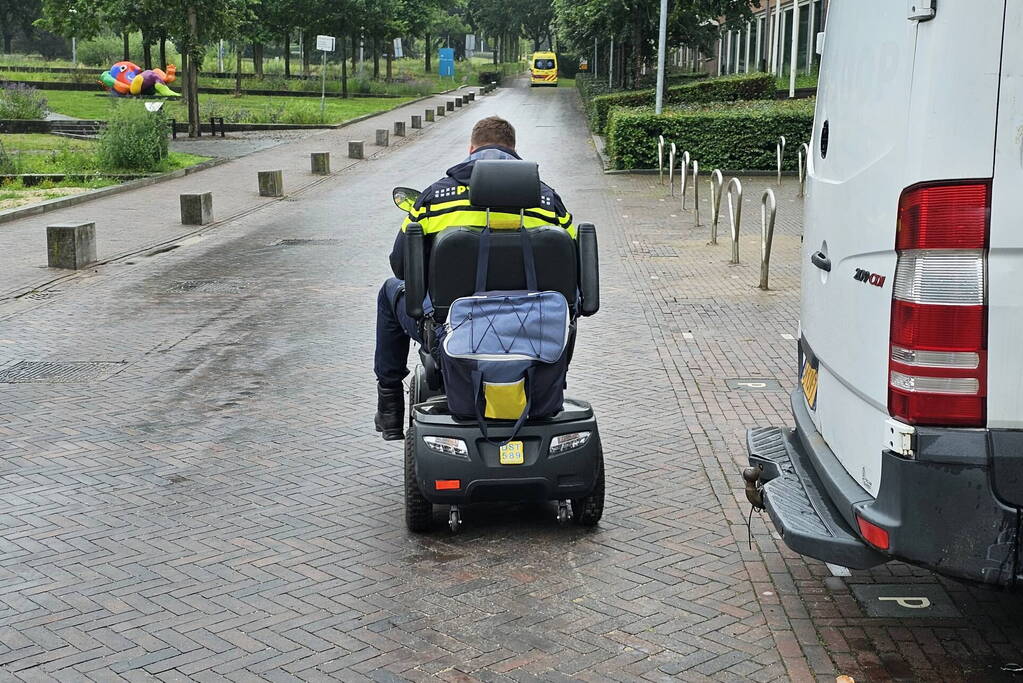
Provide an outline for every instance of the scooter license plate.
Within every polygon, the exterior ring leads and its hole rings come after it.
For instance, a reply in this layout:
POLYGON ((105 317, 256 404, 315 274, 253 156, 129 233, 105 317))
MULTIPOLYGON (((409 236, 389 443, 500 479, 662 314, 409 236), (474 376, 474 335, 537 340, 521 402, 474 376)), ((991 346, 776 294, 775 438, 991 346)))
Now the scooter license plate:
POLYGON ((519 441, 512 441, 500 447, 499 458, 500 456, 500 464, 505 465, 521 465, 524 461, 524 453, 523 442, 519 441))
POLYGON ((819 369, 819 362, 809 350, 804 347, 802 350, 802 363, 800 375, 800 383, 808 406, 812 411, 816 409, 818 387, 819 369))

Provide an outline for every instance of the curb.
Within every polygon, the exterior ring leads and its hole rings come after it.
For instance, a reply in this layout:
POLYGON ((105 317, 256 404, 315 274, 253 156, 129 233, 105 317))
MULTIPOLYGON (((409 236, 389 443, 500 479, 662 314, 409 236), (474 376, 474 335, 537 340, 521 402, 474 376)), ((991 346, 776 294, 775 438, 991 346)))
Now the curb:
POLYGON ((211 159, 193 166, 146 178, 136 180, 121 184, 89 191, 81 194, 46 201, 26 207, 16 208, 0 212, 0 224, 73 206, 93 200, 130 191, 162 182, 182 177, 214 167, 234 159, 226 157, 211 159))

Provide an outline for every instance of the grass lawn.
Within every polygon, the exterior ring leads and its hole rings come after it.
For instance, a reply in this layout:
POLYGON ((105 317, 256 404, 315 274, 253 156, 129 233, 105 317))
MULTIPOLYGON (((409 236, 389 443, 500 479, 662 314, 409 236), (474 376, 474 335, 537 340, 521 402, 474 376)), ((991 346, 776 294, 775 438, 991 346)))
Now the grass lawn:
MULTIPOLYGON (((202 118, 207 121, 210 116, 223 116, 227 122, 259 123, 320 123, 320 101, 314 98, 253 95, 199 95, 202 118)), ((112 106, 138 104, 131 100, 111 97, 103 93, 72 91, 42 90, 51 111, 76 118, 106 120, 112 106)), ((414 99, 410 97, 390 98, 355 98, 343 99, 327 97, 325 112, 325 123, 340 123, 363 115, 396 108, 414 99)), ((187 114, 183 99, 168 100, 165 109, 168 116, 179 121, 187 120, 187 114)))
MULTIPOLYGON (((101 168, 96 157, 96 141, 70 139, 50 134, 0 134, 0 144, 7 153, 7 163, 0 159, 0 173, 11 174, 87 174, 99 176, 106 174, 135 174, 139 172, 123 169, 101 168)), ((167 172, 193 166, 208 158, 171 151, 156 172, 167 172)), ((4 184, 3 189, 8 190, 8 186, 4 184)))

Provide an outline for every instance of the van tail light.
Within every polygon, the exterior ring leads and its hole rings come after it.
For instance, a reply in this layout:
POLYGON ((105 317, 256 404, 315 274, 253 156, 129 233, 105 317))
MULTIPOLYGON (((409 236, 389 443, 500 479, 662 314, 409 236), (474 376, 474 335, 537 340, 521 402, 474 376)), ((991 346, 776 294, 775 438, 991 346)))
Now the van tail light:
POLYGON ((912 425, 983 427, 986 419, 987 332, 986 273, 991 186, 988 180, 915 185, 904 191, 900 200, 896 242, 898 261, 894 283, 891 322, 888 406, 891 416, 912 425))

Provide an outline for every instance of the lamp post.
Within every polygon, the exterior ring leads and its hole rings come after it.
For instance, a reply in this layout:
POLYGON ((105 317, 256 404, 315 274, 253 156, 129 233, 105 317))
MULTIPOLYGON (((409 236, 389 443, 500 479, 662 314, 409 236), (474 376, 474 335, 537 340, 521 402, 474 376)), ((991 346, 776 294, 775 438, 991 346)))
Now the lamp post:
POLYGON ((665 63, 666 35, 667 0, 661 0, 660 5, 658 48, 658 66, 656 90, 655 114, 661 115, 663 106, 664 77, 665 63))

